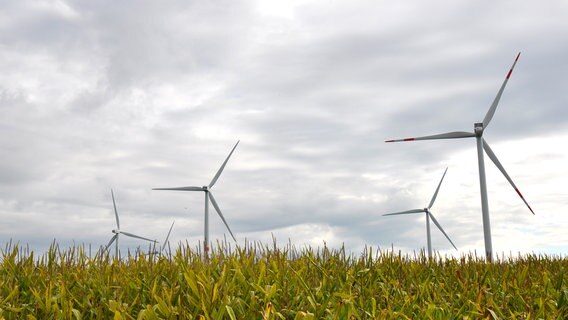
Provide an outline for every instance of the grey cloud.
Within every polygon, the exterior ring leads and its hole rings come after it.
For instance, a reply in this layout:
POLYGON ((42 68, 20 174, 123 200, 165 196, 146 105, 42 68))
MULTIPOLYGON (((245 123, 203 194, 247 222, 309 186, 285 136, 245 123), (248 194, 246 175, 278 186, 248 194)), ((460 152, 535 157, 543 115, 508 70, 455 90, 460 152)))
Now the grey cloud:
MULTIPOLYGON (((203 195, 150 191, 152 187, 207 184, 236 140, 242 140, 214 192, 219 204, 237 237, 267 238, 271 233, 307 242, 329 233, 334 244, 344 242, 356 250, 367 244, 419 249, 425 245, 424 218, 390 219, 380 214, 425 205, 431 194, 430 186, 452 157, 465 151, 475 156, 474 140, 385 144, 384 139, 472 129, 473 123, 482 120, 518 50, 523 53, 486 136, 491 145, 536 136, 551 136, 565 132, 563 61, 566 51, 562 39, 566 26, 560 2, 544 6, 496 4, 490 11, 481 4, 436 2, 437 11, 426 15, 428 4, 397 4, 369 2, 308 4, 296 7, 291 17, 260 16, 254 2, 103 2, 72 1, 64 8, 43 7, 28 11, 22 3, 5 4, 13 18, 2 24, 3 72, 0 76, 1 148, 0 173, 0 213, 15 220, 0 235, 3 240, 14 236, 11 229, 23 224, 21 239, 39 246, 56 238, 105 244, 114 223, 108 189, 115 189, 124 218, 135 232, 155 223, 166 230, 176 218, 175 240, 195 242, 202 237, 203 195), (38 227, 33 221, 48 217, 55 221, 38 227), (66 234, 62 222, 81 232, 66 234)), ((482 244, 476 164, 467 172, 455 172, 456 176, 474 173, 474 181, 457 181, 443 188, 434 213, 459 247, 476 248, 482 244)), ((502 227, 525 212, 521 202, 513 208, 503 208, 508 198, 491 194, 497 237, 518 231, 502 227)), ((226 231, 221 221, 212 215, 212 235, 219 239, 226 231)), ((442 236, 433 232, 435 247, 445 251, 452 248, 442 236)), ((550 177, 521 173, 521 178, 537 185, 550 177)), ((547 161, 547 156, 523 154, 522 161, 547 161)), ((511 191, 501 176, 491 186, 511 191)), ((516 220, 515 227, 532 222, 530 216, 516 220)))
POLYGON ((118 6, 114 3, 82 3, 77 6, 79 11, 86 12, 90 28, 96 32, 98 45, 102 46, 107 57, 106 66, 108 80, 115 91, 119 87, 156 85, 163 81, 171 81, 208 72, 217 72, 224 67, 230 66, 230 62, 234 60, 240 47, 240 39, 246 39, 248 24, 243 22, 251 17, 244 2, 228 2, 214 4, 197 2, 173 1, 166 4, 149 2, 123 3, 118 6))

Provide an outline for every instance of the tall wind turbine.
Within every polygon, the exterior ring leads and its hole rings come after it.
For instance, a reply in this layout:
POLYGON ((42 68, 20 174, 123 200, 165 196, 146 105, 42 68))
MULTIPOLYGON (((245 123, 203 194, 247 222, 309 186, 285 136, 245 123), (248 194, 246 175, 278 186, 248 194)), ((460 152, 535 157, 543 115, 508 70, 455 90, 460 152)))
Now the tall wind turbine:
POLYGON ((504 81, 487 113, 481 123, 475 123, 473 132, 458 131, 427 136, 402 139, 388 140, 384 142, 416 141, 421 140, 452 139, 475 137, 477 146, 480 186, 482 213, 485 245, 486 257, 488 261, 492 261, 493 254, 489 213, 484 160, 484 151, 502 173, 529 209, 534 214, 534 212, 521 193, 483 137, 484 130, 487 128, 495 112, 500 99, 506 85, 520 56, 519 52, 512 66, 508 72, 504 81))
POLYGON ((224 223, 229 232, 234 240, 236 241, 236 239, 232 232, 223 215, 211 191, 212 186, 213 187, 223 171, 229 159, 233 153, 240 141, 239 139, 211 181, 208 186, 199 187, 197 186, 180 187, 166 188, 153 188, 153 190, 162 190, 185 191, 200 191, 204 192, 205 196, 204 224, 204 248, 205 256, 208 256, 209 248, 209 200, 224 223))
POLYGON ((432 256, 431 235, 430 228, 430 217, 434 223, 438 228, 444 235, 457 251, 457 248, 433 215, 430 210, 434 203, 438 193, 443 180, 447 171, 447 167, 442 177, 432 198, 427 208, 419 209, 414 209, 398 212, 386 214, 382 216, 400 215, 407 214, 421 213, 425 213, 426 217, 427 242, 428 256, 431 260, 432 256))
POLYGON ((113 192, 111 188, 111 193, 116 221, 117 229, 113 229, 112 232, 114 235, 109 242, 105 248, 105 251, 109 249, 113 242, 115 242, 115 254, 118 259, 119 256, 119 251, 118 246, 119 248, 118 240, 120 234, 130 237, 148 241, 156 243, 158 241, 139 236, 125 231, 120 230, 120 223, 113 192))

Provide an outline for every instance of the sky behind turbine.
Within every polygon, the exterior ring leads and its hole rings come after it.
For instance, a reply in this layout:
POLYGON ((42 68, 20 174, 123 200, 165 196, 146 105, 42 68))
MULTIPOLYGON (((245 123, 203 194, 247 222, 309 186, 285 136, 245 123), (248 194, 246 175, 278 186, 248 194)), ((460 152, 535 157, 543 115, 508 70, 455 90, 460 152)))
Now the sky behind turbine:
MULTIPOLYGON (((242 140, 215 186, 215 196, 240 245, 246 239, 267 242, 274 236, 280 244, 344 246, 357 253, 366 245, 409 252, 427 246, 424 216, 381 217, 385 213, 427 206, 446 165, 449 169, 432 211, 460 251, 456 252, 438 230, 432 229, 432 248, 446 254, 484 252, 475 140, 467 139, 385 144, 383 140, 458 131, 473 131, 473 123, 482 121, 518 51, 522 53, 484 137, 534 210, 534 217, 494 165, 485 157, 494 252, 568 253, 568 217, 563 207, 568 201, 564 186, 568 172, 568 116, 566 95, 568 64, 566 1, 496 3, 487 6, 478 2, 425 1, 224 1, 0 1, 0 218, 0 242, 18 241, 42 251, 55 239, 64 247, 76 243, 107 244, 115 224, 110 189, 114 189, 122 229, 162 241, 173 219, 177 220, 169 242, 195 245, 203 239, 203 197, 202 193, 151 191, 155 187, 199 186, 208 184, 237 140, 242 140)), ((211 239, 222 239, 227 231, 215 211, 210 211, 211 239)), ((121 237, 122 250, 146 244, 121 237)))

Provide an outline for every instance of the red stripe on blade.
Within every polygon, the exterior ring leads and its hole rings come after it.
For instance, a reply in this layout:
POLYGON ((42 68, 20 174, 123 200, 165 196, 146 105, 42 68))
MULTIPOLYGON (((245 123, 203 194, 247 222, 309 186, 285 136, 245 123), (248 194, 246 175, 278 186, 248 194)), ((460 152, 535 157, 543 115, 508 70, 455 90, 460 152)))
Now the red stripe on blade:
POLYGON ((403 141, 413 141, 416 139, 414 138, 407 138, 403 139, 403 141))
POLYGON ((521 198, 525 203, 533 215, 535 214, 531 207, 530 206, 526 201, 523 196, 518 189, 519 188, 515 188, 515 190, 521 198))
POLYGON ((515 190, 522 199, 524 200, 524 197, 523 196, 518 189, 519 188, 515 188, 515 190))
POLYGON ((512 73, 514 65, 515 65, 519 58, 521 53, 519 51, 518 55, 517 55, 512 68, 509 71, 506 77, 506 79, 509 79, 512 73))

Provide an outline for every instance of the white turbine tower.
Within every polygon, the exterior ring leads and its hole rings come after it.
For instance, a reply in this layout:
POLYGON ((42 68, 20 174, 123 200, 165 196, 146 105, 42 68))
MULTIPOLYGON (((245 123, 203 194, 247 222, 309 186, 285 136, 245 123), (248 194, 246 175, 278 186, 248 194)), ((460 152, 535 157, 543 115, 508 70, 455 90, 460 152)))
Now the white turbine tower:
POLYGON ((484 130, 487 128, 494 114, 502 94, 507 83, 519 58, 520 52, 516 58, 494 100, 483 120, 483 122, 474 124, 474 132, 469 132, 459 131, 440 134, 420 137, 402 139, 388 140, 386 142, 416 141, 421 140, 449 139, 466 138, 476 137, 478 159, 481 201, 486 257, 488 261, 492 261, 493 254, 489 213, 485 170, 483 150, 502 173, 529 209, 534 214, 534 212, 521 193, 483 137, 484 130))
POLYGON ((158 241, 139 236, 125 231, 120 230, 120 223, 113 192, 111 188, 111 193, 116 221, 117 229, 113 229, 112 232, 114 235, 109 242, 105 248, 105 251, 109 249, 113 242, 115 242, 115 255, 118 259, 119 257, 119 245, 118 240, 120 234, 130 237, 148 241, 156 243, 158 241))
POLYGON ((398 212, 386 214, 382 216, 401 215, 406 214, 425 213, 426 217, 427 242, 428 256, 431 260, 432 256, 431 234, 430 229, 430 217, 434 223, 438 228, 444 235, 457 251, 457 248, 433 215, 430 210, 434 203, 438 193, 443 180, 447 171, 447 167, 431 200, 428 207, 421 209, 414 209, 398 212))
POLYGON ((153 190, 162 190, 185 191, 201 191, 205 193, 204 227, 204 252, 205 256, 208 256, 209 248, 209 201, 210 201, 231 235, 236 242, 236 239, 232 232, 223 215, 212 193, 211 194, 211 189, 215 184, 225 167, 229 159, 233 153, 240 141, 238 141, 235 145, 208 186, 199 187, 195 186, 182 187, 164 188, 153 188, 153 190))

